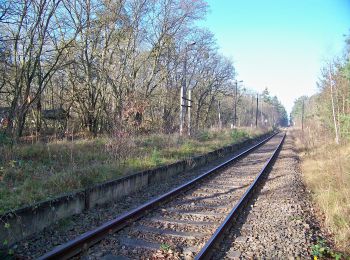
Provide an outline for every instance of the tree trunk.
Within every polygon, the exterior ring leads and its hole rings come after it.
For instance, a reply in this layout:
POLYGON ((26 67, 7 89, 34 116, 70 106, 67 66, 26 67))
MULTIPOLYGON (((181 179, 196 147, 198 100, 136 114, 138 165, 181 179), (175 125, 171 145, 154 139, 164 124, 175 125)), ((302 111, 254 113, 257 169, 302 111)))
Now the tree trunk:
POLYGON ((36 113, 36 131, 37 135, 39 135, 41 131, 42 126, 41 113, 42 109, 41 102, 41 93, 38 98, 36 110, 37 110, 36 113))
POLYGON ((23 132, 25 124, 26 116, 27 112, 25 111, 21 111, 19 115, 18 116, 18 123, 17 127, 16 140, 18 140, 23 134, 23 132))
POLYGON ((336 117, 335 111, 335 107, 333 93, 333 86, 331 74, 331 71, 329 71, 330 83, 331 96, 332 112, 334 125, 335 131, 335 140, 336 144, 339 144, 339 140, 338 127, 336 117))

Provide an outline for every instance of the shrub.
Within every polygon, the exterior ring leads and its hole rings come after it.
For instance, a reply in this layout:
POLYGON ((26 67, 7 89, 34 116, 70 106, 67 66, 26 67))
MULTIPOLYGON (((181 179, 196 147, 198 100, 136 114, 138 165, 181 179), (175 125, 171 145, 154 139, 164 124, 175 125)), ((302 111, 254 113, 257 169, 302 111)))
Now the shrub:
POLYGON ((248 137, 250 136, 244 131, 236 129, 233 129, 231 133, 232 142, 233 140, 234 142, 248 137))
POLYGON ((154 149, 151 155, 151 159, 152 163, 156 166, 160 164, 161 163, 160 152, 156 149, 154 149))
POLYGON ((3 145, 8 145, 12 144, 12 140, 10 136, 8 134, 7 135, 5 131, 1 131, 0 129, 0 146, 3 145))
POLYGON ((48 143, 47 145, 40 143, 36 143, 38 144, 28 145, 23 145, 19 150, 18 148, 16 152, 19 158, 21 158, 25 160, 40 160, 44 161, 46 160, 49 154, 47 151, 48 151, 48 143))
POLYGON ((201 130, 203 131, 199 131, 195 136, 195 140, 196 139, 201 142, 207 141, 211 139, 212 137, 211 133, 207 130, 201 130))
POLYGON ((136 146, 132 138, 125 132, 115 132, 113 136, 109 139, 108 140, 105 145, 106 152, 110 154, 112 158, 118 161, 124 161, 132 155, 133 150, 135 150, 136 146))
POLYGON ((139 141, 139 145, 145 147, 149 147, 159 149, 161 149, 168 146, 168 141, 166 137, 162 135, 153 135, 149 136, 143 136, 139 141))
POLYGON ((191 155, 193 154, 195 150, 193 144, 189 141, 185 143, 180 147, 179 151, 182 155, 186 157, 191 155))
POLYGON ((350 139, 350 116, 345 115, 341 115, 343 116, 340 116, 341 131, 341 135, 346 139, 349 141, 350 139))
POLYGON ((338 260, 342 259, 342 254, 333 250, 326 244, 325 240, 321 239, 318 239, 316 244, 311 247, 311 253, 314 257, 316 260, 318 256, 320 259, 325 258, 329 259, 334 259, 338 260))

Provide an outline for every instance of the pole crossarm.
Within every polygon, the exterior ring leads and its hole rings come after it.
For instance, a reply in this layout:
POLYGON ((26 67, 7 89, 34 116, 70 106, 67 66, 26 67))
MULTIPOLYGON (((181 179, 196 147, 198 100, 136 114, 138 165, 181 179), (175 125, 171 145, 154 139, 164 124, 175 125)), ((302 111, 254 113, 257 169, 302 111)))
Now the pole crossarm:
POLYGON ((183 97, 181 98, 187 101, 193 102, 194 101, 185 97, 183 97))

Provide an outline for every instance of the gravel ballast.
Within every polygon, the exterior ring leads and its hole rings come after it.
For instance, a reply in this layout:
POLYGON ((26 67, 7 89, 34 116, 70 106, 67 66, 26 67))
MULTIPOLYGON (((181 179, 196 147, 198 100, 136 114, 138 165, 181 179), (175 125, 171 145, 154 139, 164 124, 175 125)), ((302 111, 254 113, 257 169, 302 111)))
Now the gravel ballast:
MULTIPOLYGON (((303 184, 300 173, 297 154, 293 149, 294 144, 291 136, 287 135, 284 145, 272 169, 249 203, 242 212, 220 246, 213 259, 310 259, 311 253, 311 246, 315 243, 317 236, 322 236, 315 221, 315 213, 303 184)), ((105 207, 99 207, 84 213, 72 217, 54 225, 29 239, 18 244, 15 250, 16 253, 27 258, 36 258, 54 247, 67 241, 86 231, 90 230, 104 222, 153 198, 197 176, 215 165, 211 164, 200 169, 175 176, 161 185, 153 185, 144 189, 142 193, 136 193, 105 207)), ((88 259, 105 258, 109 256, 105 250, 91 250, 88 259)), ((195 256, 191 250, 189 256, 184 252, 171 254, 170 259, 191 259, 195 256)), ((190 232, 203 232, 204 226, 198 229, 188 230, 190 232)), ((119 254, 110 249, 110 257, 114 257, 119 254)), ((109 248, 108 244, 116 244, 108 242, 101 247, 109 248)), ((142 255, 142 252, 135 251, 132 255, 142 255)), ((229 158, 227 157, 214 163, 217 164, 229 158)), ((215 213, 221 213, 218 208, 215 213)), ((159 255, 164 258, 164 253, 159 255)), ((212 189, 216 187, 207 186, 212 189)))
POLYGON ((278 134, 263 145, 250 153, 245 157, 233 164, 224 168, 198 183, 191 189, 159 207, 159 208, 144 216, 141 220, 135 221, 129 226, 119 231, 108 236, 85 252, 86 259, 98 259, 102 256, 112 255, 116 257, 126 257, 129 259, 157 259, 161 258, 172 259, 190 259, 199 252, 204 245, 223 221, 251 183, 263 167, 266 161, 270 158, 283 137, 283 134, 278 134), (175 253, 169 256, 169 252, 157 252, 163 245, 167 245, 175 253))
POLYGON ((276 162, 260 190, 252 199, 245 209, 240 215, 221 245, 221 249, 214 259, 294 259, 298 258, 305 259, 309 259, 311 255, 311 247, 314 243, 319 232, 317 226, 314 225, 314 212, 307 193, 302 182, 300 171, 298 167, 298 158, 296 153, 293 149, 293 140, 288 134, 285 142, 276 162))

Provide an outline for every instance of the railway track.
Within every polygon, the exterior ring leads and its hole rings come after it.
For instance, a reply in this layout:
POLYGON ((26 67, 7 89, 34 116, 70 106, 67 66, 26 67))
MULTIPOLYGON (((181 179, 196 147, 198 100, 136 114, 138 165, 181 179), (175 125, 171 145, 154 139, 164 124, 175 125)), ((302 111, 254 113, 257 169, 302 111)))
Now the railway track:
POLYGON ((91 259, 100 259, 105 256, 117 256, 132 259, 139 259, 156 258, 164 252, 171 252, 170 258, 179 259, 209 259, 215 251, 215 248, 222 239, 226 230, 230 227, 238 213, 250 197, 263 175, 276 157, 285 137, 284 132, 273 135, 229 160, 204 173, 195 179, 112 220, 95 229, 85 233, 73 240, 55 248, 38 259, 65 259, 78 256, 87 256, 91 259))

